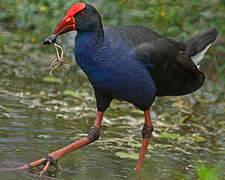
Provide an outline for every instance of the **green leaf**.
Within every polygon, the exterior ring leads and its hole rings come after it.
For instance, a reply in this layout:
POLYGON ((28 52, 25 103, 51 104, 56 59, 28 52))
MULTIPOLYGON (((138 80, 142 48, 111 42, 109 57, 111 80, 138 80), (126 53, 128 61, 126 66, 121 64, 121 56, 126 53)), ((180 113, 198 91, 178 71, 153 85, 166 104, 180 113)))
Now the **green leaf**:
POLYGON ((159 136, 159 137, 164 138, 173 139, 171 140, 184 139, 191 140, 195 142, 205 142, 206 140, 206 139, 198 135, 193 135, 193 137, 183 136, 178 135, 180 134, 168 133, 164 133, 160 135, 159 136))
POLYGON ((219 154, 225 155, 225 151, 217 151, 218 155, 219 154))
POLYGON ((178 135, 180 134, 168 133, 163 133, 158 136, 161 138, 166 138, 174 140, 181 139, 191 139, 189 137, 183 136, 178 135))
POLYGON ((76 97, 87 96, 88 94, 84 92, 79 92, 71 90, 65 90, 63 94, 66 95, 76 97))
POLYGON ((219 173, 220 167, 218 165, 214 167, 207 167, 206 165, 202 164, 196 164, 195 166, 196 170, 196 174, 197 174, 199 180, 219 180, 219 173))
POLYGON ((142 145, 141 143, 131 143, 131 146, 134 147, 140 148, 142 145))
POLYGON ((137 160, 139 156, 137 153, 130 153, 116 152, 115 154, 121 158, 126 158, 130 159, 137 160))
POLYGON ((205 142, 206 140, 206 139, 198 135, 194 135, 193 138, 194 141, 197 142, 205 142))
POLYGON ((53 83, 57 83, 62 84, 62 81, 61 80, 56 78, 52 76, 46 76, 48 77, 44 77, 43 80, 45 82, 53 83))
POLYGON ((220 51, 224 52, 225 54, 225 47, 224 47, 220 45, 219 44, 216 48, 220 51))
POLYGON ((70 90, 65 90, 63 94, 66 95, 76 97, 78 96, 78 93, 74 91, 70 90))
POLYGON ((221 73, 225 70, 225 63, 223 64, 219 67, 218 72, 221 73))
POLYGON ((167 35, 168 34, 172 34, 172 33, 176 34, 177 33, 178 34, 180 29, 178 29, 180 28, 176 26, 172 26, 170 27, 166 30, 167 35))

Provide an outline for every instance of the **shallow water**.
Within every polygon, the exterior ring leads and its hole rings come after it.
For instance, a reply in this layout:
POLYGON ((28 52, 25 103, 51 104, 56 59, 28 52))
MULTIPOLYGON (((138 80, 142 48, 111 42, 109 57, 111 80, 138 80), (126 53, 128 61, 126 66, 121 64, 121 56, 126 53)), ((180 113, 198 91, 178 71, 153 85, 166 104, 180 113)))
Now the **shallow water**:
MULTIPOLYGON (((134 170, 137 155, 139 151, 141 140, 141 130, 144 120, 142 112, 125 102, 114 101, 105 115, 100 139, 94 143, 78 150, 64 157, 59 161, 65 170, 54 172, 54 167, 48 177, 59 179, 136 179, 172 179, 197 178, 196 171, 196 164, 201 163, 211 167, 218 166, 221 179, 225 176, 225 111, 224 94, 219 94, 215 92, 222 87, 213 88, 214 82, 209 78, 201 89, 193 94, 181 97, 170 97, 158 98, 152 108, 151 113, 154 126, 153 138, 148 149, 142 173, 137 175, 134 170), (129 158, 124 158, 122 153, 129 154, 129 158)), ((86 135, 89 131, 94 121, 96 108, 93 91, 87 79, 74 62, 59 69, 55 75, 57 82, 48 82, 45 78, 48 74, 49 59, 55 56, 53 47, 43 48, 41 44, 25 43, 15 36, 16 32, 5 28, 1 24, 1 30, 11 42, 5 46, 6 51, 0 55, 0 154, 0 179, 47 179, 47 177, 39 177, 37 171, 15 171, 14 168, 22 164, 31 162, 45 156, 50 152, 70 143, 75 140, 86 135), (68 95, 68 89, 74 93, 68 95)))

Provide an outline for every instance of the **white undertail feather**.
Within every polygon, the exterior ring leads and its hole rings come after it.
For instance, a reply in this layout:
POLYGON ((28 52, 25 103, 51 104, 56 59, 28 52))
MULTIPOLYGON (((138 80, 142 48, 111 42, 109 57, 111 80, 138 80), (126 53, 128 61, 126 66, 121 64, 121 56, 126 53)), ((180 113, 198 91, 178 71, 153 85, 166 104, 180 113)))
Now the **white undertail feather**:
POLYGON ((193 61, 198 68, 199 70, 200 66, 199 62, 200 64, 200 62, 203 58, 205 54, 211 45, 210 43, 206 48, 197 54, 193 56, 191 56, 192 61, 193 61))

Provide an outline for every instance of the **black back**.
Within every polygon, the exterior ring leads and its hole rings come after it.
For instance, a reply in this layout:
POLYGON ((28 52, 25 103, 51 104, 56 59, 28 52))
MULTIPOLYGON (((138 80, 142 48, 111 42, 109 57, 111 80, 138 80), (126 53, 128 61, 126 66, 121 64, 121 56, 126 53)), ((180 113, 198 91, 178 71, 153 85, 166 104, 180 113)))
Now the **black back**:
POLYGON ((190 93, 200 88, 204 81, 204 73, 200 72, 186 52, 187 47, 185 43, 164 37, 155 32, 148 28, 140 26, 119 26, 115 27, 110 27, 106 29, 114 32, 123 37, 126 42, 134 49, 137 55, 137 60, 138 60, 145 64, 154 80, 157 88, 157 96, 161 96, 172 95, 172 96, 183 95, 190 93))

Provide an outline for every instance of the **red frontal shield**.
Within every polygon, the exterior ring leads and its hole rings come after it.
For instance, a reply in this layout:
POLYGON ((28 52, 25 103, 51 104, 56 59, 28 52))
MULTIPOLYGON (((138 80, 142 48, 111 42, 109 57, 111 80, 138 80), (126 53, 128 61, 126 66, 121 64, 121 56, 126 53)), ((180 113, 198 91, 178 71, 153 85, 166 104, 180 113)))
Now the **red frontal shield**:
POLYGON ((55 32, 54 30, 54 35, 60 35, 67 32, 74 30, 75 30, 75 20, 73 16, 84 9, 87 6, 83 3, 77 3, 73 5, 72 5, 67 12, 66 16, 60 21, 56 27, 55 32))

